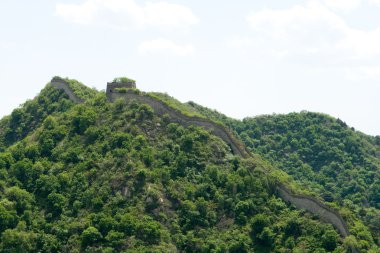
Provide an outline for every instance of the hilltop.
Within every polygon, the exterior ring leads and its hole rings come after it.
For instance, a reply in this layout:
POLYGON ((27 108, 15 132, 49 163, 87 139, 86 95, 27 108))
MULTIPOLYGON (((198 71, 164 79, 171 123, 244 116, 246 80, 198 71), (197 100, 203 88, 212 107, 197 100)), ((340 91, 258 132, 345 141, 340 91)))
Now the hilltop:
MULTIPOLYGON (((77 81, 55 77, 33 100, 27 102, 0 121, 0 218, 0 251, 7 252, 256 252, 343 252, 347 251, 378 252, 376 230, 354 209, 349 208, 344 201, 353 201, 351 196, 339 194, 326 199, 319 187, 297 176, 297 165, 282 165, 280 147, 278 156, 274 156, 264 142, 256 146, 249 144, 254 136, 245 131, 255 124, 247 120, 240 122, 191 103, 183 105, 166 94, 142 92, 131 86, 103 93, 90 89, 77 81), (343 220, 341 229, 318 213, 298 209, 284 200, 294 203, 302 199, 317 206, 318 210, 343 220)), ((377 211, 377 194, 366 197, 369 207, 377 211)), ((376 140, 362 134, 361 139, 376 146, 376 140)), ((372 173, 374 180, 380 168, 373 162, 372 173)), ((359 160, 353 166, 358 166, 362 155, 353 150, 349 155, 357 154, 359 160)), ((375 151, 368 159, 376 160, 378 155, 375 151)), ((363 148, 364 156, 374 150, 363 148)), ((134 81, 118 78, 115 82, 134 81)), ((313 165, 311 157, 307 162, 313 165)), ((269 143, 277 143, 277 138, 269 143)), ((376 182, 373 187, 376 194, 376 182)))

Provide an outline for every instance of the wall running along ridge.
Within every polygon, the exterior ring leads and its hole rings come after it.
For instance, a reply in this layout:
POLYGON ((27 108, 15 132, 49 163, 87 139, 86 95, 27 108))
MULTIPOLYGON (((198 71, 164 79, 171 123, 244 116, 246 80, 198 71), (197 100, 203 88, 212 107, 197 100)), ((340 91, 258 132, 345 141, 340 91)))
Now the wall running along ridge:
POLYGON ((83 103, 84 101, 84 100, 80 98, 73 92, 68 83, 68 82, 63 79, 55 78, 54 77, 51 81, 51 85, 56 88, 59 89, 63 90, 69 97, 73 102, 78 103, 83 103))
POLYGON ((169 115, 169 121, 174 123, 178 123, 187 127, 191 125, 196 126, 200 126, 205 128, 211 131, 215 135, 219 137, 229 145, 233 153, 244 158, 250 157, 249 153, 246 149, 244 144, 234 136, 231 132, 221 125, 206 119, 195 116, 193 117, 187 116, 162 102, 152 97, 145 95, 141 95, 137 94, 133 91, 128 91, 125 93, 111 93, 107 94, 108 100, 112 102, 119 98, 123 98, 128 101, 135 100, 150 105, 157 114, 162 115, 169 115))
MULTIPOLYGON (((108 93, 107 97, 110 102, 114 102, 117 98, 123 98, 128 101, 133 100, 150 105, 157 114, 162 115, 168 115, 171 122, 180 124, 186 126, 194 125, 203 127, 209 130, 215 135, 219 137, 229 145, 234 154, 246 158, 251 157, 244 144, 229 131, 224 127, 212 121, 202 118, 194 116, 194 117, 187 116, 162 102, 152 97, 145 95, 140 95, 133 91, 128 91, 125 93, 108 93)), ((285 185, 279 183, 277 186, 277 194, 284 200, 292 204, 298 209, 304 209, 319 217, 324 221, 333 225, 339 232, 343 238, 347 237, 350 234, 346 223, 340 214, 336 211, 310 196, 293 194, 285 185)), ((74 94, 68 84, 65 80, 53 80, 51 82, 52 86, 64 90, 71 100, 77 103, 82 103, 83 101, 74 94)), ((355 249, 350 249, 354 252, 359 252, 355 249)))
POLYGON ((314 199, 309 196, 303 195, 297 195, 292 193, 282 184, 278 184, 277 187, 278 193, 282 199, 293 204, 297 209, 304 209, 314 214, 319 216, 322 220, 333 225, 340 233, 343 237, 347 237, 349 235, 349 231, 347 225, 339 213, 331 208, 320 202, 314 199))

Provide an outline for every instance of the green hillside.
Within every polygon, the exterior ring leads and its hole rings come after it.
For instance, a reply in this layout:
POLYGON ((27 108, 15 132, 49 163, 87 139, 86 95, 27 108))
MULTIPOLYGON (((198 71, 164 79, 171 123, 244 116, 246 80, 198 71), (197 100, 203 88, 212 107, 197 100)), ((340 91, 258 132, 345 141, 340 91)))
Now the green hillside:
POLYGON ((64 112, 74 105, 74 104, 63 91, 54 88, 49 86, 44 89, 41 92, 36 98, 28 101, 18 108, 13 111, 10 115, 5 117, 0 120, 0 150, 3 150, 7 147, 24 138, 40 126, 47 116, 56 113, 64 112))
POLYGON ((261 155, 276 167, 286 172, 294 178, 303 189, 307 189, 317 194, 327 202, 333 202, 354 212, 370 229, 378 245, 380 240, 380 139, 360 133, 349 127, 342 121, 323 114, 306 112, 283 115, 268 115, 244 119, 242 122, 226 118, 210 110, 203 109, 204 115, 224 120, 231 128, 237 132, 245 143, 253 152, 261 155))
MULTIPOLYGON (((10 115, 0 120, 0 151, 20 140, 21 140, 31 133, 37 128, 41 126, 41 123, 45 120, 47 116, 64 112, 71 108, 74 104, 64 92, 49 85, 47 85, 40 93, 40 94, 33 99, 26 102, 18 108, 13 111, 10 115)), ((97 92, 94 90, 87 87, 76 80, 68 79, 63 79, 55 76, 53 79, 60 79, 68 82, 74 93, 79 97, 85 100, 94 96, 97 92)))
MULTIPOLYGON (((371 222, 364 225, 358 220, 353 235, 343 239, 331 225, 320 221, 316 216, 301 210, 297 210, 277 197, 275 186, 278 177, 287 177, 276 170, 275 165, 292 175, 310 193, 321 194, 319 181, 303 181, 292 170, 288 170, 269 152, 262 152, 248 142, 254 138, 244 134, 252 123, 248 121, 240 122, 213 116, 219 121, 233 126, 253 151, 268 160, 273 166, 257 155, 247 160, 232 154, 229 146, 218 137, 199 127, 186 127, 168 121, 166 117, 158 116, 150 106, 132 101, 118 100, 110 104, 103 92, 89 91, 86 103, 73 104, 61 90, 48 86, 33 100, 28 102, 0 121, 1 150, 0 159, 0 252, 347 252, 354 246, 364 252, 379 252, 368 228, 375 232, 371 222)), ((358 156, 351 162, 356 169, 359 163, 366 161, 374 166, 371 179, 371 192, 376 191, 377 177, 376 150, 365 148, 364 154, 351 151, 358 156), (370 156, 366 153, 370 150, 375 152, 370 156)), ((331 196, 334 207, 358 205, 354 194, 331 196)), ((154 94, 178 110, 204 114, 189 104, 179 106, 167 96, 154 94)), ((365 210, 377 210, 379 201, 374 194, 359 191, 369 203, 365 210)), ((362 135, 362 139, 376 147, 376 140, 362 135)), ((348 209, 344 217, 353 217, 348 209)), ((365 178, 370 174, 360 174, 365 178)))
POLYGON ((367 225, 371 232, 374 241, 378 246, 380 242, 380 136, 372 137, 356 131, 341 120, 324 114, 308 112, 292 113, 285 115, 266 115, 244 119, 240 121, 229 118, 224 115, 194 103, 189 103, 193 108, 207 117, 222 121, 238 134, 253 153, 259 154, 277 168, 283 170, 294 178, 300 187, 316 194, 326 202, 335 203, 341 207, 354 213, 356 217, 367 225))

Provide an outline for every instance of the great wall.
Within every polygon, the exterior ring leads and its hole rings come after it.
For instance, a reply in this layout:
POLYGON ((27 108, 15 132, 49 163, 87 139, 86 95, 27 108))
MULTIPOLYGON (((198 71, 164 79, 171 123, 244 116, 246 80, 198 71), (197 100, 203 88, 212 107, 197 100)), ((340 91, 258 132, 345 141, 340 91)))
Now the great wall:
POLYGON ((190 117, 185 115, 171 107, 156 99, 152 97, 144 95, 137 94, 131 91, 124 93, 111 93, 107 95, 108 99, 112 102, 119 98, 123 98, 129 101, 134 100, 150 105, 153 109, 158 115, 167 115, 170 121, 174 123, 178 123, 187 127, 188 126, 192 125, 204 127, 205 129, 209 130, 215 135, 219 137, 229 145, 234 154, 238 155, 244 158, 248 158, 250 156, 243 143, 239 140, 233 136, 233 134, 224 127, 216 123, 206 119, 200 117, 194 116, 190 117))
POLYGON ((51 80, 50 84, 55 88, 63 90, 73 102, 78 103, 83 103, 84 101, 84 100, 78 97, 73 91, 70 86, 68 82, 67 82, 63 79, 56 77, 55 77, 51 80))
MULTIPOLYGON (((184 114, 161 101, 147 95, 140 94, 130 89, 123 90, 122 92, 114 88, 124 87, 113 83, 108 83, 107 92, 107 97, 110 102, 113 102, 118 99, 122 98, 128 101, 133 100, 146 104, 152 107, 155 113, 159 115, 169 115, 168 119, 172 122, 181 124, 185 126, 189 126, 191 125, 203 127, 222 139, 224 141, 230 146, 233 153, 244 158, 247 158, 251 156, 245 145, 226 128, 210 120, 203 118, 184 115, 184 114)), ((322 202, 312 197, 306 195, 294 194, 287 187, 281 183, 278 183, 276 191, 278 196, 282 198, 285 201, 292 204, 298 209, 303 209, 317 216, 322 220, 333 225, 333 226, 341 235, 344 238, 350 235, 350 234, 347 224, 339 213, 335 210, 322 203, 322 202)), ((53 79, 50 84, 58 89, 62 89, 74 102, 79 103, 85 102, 83 100, 76 96, 66 81, 62 79, 53 79)), ((135 88, 131 83, 123 85, 127 88, 135 88)), ((352 248, 352 252, 358 252, 356 249, 352 248)))
POLYGON ((309 196, 293 194, 289 189, 288 190, 284 184, 278 183, 277 186, 277 190, 280 197, 287 202, 289 202, 294 205, 298 209, 304 209, 320 217, 324 221, 333 225, 340 233, 343 237, 347 237, 349 234, 348 226, 339 213, 331 208, 309 196))

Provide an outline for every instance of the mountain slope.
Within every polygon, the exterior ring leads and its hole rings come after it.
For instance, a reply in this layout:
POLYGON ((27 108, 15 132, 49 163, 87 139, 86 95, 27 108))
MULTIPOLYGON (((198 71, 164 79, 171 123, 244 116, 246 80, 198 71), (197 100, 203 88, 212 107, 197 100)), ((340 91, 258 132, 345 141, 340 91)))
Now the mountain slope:
MULTIPOLYGON (((60 113, 66 111, 74 105, 65 92, 55 88, 48 84, 35 99, 28 101, 18 108, 13 111, 10 116, 5 117, 0 120, 0 150, 1 150, 26 137, 27 135, 40 126, 47 116, 56 113, 60 113)), ((95 91, 87 87, 75 80, 68 79, 64 79, 56 77, 53 80, 57 79, 64 80, 72 87, 73 91, 76 95, 84 100, 93 97, 95 91)))
POLYGON ((356 131, 348 126, 342 121, 323 114, 307 112, 293 113, 286 115, 267 115, 250 118, 239 121, 231 119, 215 111, 205 108, 194 103, 189 103, 193 108, 205 116, 223 121, 233 129, 253 152, 261 155, 275 166, 291 175, 303 188, 315 193, 328 202, 335 203, 351 211, 370 228, 375 241, 379 246, 380 240, 380 207, 380 137, 371 137, 356 131))
POLYGON ((26 138, 18 141, 0 153, 0 215, 1 219, 0 230, 1 236, 0 251, 21 252, 160 252, 288 252, 343 252, 357 243, 364 250, 376 249, 370 239, 348 237, 343 241, 331 225, 320 222, 317 217, 303 211, 296 210, 277 197, 274 186, 277 179, 266 172, 276 170, 256 156, 246 159, 234 155, 224 141, 202 128, 171 123, 166 117, 156 114, 150 106, 132 101, 117 100, 113 103, 108 102, 104 93, 97 92, 94 97, 81 104, 73 105, 65 111, 48 116, 39 127, 29 132, 26 138))
POLYGON ((380 148, 378 139, 355 131, 340 120, 321 114, 304 112, 285 115, 264 116, 253 118, 246 118, 241 124, 240 128, 236 128, 244 142, 250 147, 253 152, 261 154, 275 165, 289 174, 294 178, 304 187, 316 193, 326 201, 334 202, 355 212, 371 229, 379 245, 380 225, 380 148))

